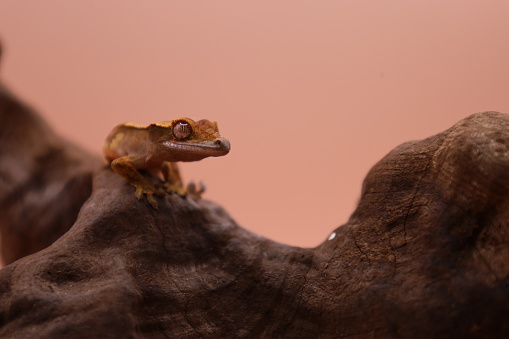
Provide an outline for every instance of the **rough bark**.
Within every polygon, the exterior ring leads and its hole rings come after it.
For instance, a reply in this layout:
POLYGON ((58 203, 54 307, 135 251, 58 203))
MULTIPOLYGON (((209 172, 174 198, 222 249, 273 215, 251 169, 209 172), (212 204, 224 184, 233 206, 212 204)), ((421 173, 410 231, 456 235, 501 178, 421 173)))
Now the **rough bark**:
POLYGON ((3 254, 8 262, 35 251, 0 270, 0 338, 398 338, 505 337, 509 336, 509 116, 489 111, 473 115, 444 132, 430 138, 401 145, 376 164, 365 179, 360 203, 347 224, 337 229, 317 248, 297 248, 274 242, 251 233, 238 226, 223 208, 212 202, 170 195, 159 200, 159 211, 136 199, 132 187, 105 166, 97 171, 97 160, 55 136, 36 115, 2 91, 0 98, 0 228, 3 254))

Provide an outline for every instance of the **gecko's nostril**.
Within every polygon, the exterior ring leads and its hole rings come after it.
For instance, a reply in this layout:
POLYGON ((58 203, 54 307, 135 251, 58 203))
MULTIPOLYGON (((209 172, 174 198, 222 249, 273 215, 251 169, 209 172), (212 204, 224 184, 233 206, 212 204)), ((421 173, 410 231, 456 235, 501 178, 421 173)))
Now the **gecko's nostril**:
POLYGON ((229 151, 230 149, 230 142, 226 139, 221 137, 214 140, 214 143, 219 146, 218 148, 225 151, 229 151))

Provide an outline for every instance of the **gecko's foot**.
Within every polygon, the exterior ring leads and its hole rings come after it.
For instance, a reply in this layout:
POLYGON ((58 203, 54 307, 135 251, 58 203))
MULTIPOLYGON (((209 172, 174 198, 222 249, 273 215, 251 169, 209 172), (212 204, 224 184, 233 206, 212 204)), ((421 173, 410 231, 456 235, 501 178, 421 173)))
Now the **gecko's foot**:
POLYGON ((179 183, 165 182, 163 186, 164 186, 167 192, 171 193, 175 193, 181 196, 186 196, 187 192, 186 188, 183 187, 181 183, 179 183))
POLYGON ((145 194, 147 199, 147 200, 151 206, 155 209, 158 209, 158 203, 155 198, 154 195, 160 196, 164 196, 164 193, 160 190, 156 189, 153 185, 145 184, 140 184, 136 185, 132 185, 136 187, 135 196, 138 200, 142 199, 145 194))
POLYGON ((199 189, 194 182, 190 182, 187 186, 187 190, 188 196, 189 196, 194 199, 201 199, 202 194, 205 192, 206 188, 206 186, 202 183, 204 182, 199 182, 199 189))

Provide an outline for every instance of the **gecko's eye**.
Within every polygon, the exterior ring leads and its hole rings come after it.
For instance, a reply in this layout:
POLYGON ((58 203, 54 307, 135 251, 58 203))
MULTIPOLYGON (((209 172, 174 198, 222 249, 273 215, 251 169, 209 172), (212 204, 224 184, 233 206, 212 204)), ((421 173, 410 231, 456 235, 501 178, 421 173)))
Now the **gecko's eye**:
POLYGON ((178 121, 173 127, 173 134, 177 140, 183 140, 187 139, 191 136, 192 132, 192 128, 189 123, 188 123, 184 121, 178 121))

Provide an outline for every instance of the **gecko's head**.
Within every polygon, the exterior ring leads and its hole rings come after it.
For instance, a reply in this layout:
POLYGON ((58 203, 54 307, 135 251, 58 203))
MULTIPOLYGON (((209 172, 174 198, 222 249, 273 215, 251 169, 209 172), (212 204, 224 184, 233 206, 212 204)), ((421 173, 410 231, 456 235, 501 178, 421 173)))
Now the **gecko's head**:
POLYGON ((216 122, 205 120, 194 121, 188 118, 180 118, 176 120, 149 125, 151 139, 168 152, 175 156, 176 161, 195 161, 212 156, 214 157, 226 155, 230 150, 230 144, 228 140, 220 136, 216 122))

